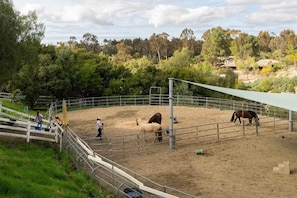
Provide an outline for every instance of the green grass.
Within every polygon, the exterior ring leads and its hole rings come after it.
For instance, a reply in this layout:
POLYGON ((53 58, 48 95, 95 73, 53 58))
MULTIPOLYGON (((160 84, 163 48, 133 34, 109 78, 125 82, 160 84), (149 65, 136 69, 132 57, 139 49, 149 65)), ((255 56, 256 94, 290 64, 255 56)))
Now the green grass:
POLYGON ((53 143, 41 142, 39 141, 35 143, 23 143, 19 141, 8 141, 0 140, 0 197, 15 198, 41 198, 39 197, 46 198, 66 198, 111 197, 116 197, 115 195, 104 188, 100 187, 98 183, 87 175, 84 171, 76 170, 67 156, 64 152, 59 153, 53 146, 53 143))
MULTIPOLYGON (((23 103, 11 102, 10 100, 4 99, 0 99, 0 104, 1 102, 3 106, 20 112, 35 116, 36 114, 36 109, 30 109, 27 105, 21 104, 23 103), (27 113, 26 111, 25 113, 25 107, 29 108, 28 109, 27 113)), ((40 112, 44 115, 46 114, 47 110, 46 108, 46 110, 42 109, 40 109, 40 112)))
MULTIPOLYGON (((116 196, 105 188, 101 186, 85 172, 81 170, 77 170, 65 152, 58 152, 58 147, 55 143, 51 143, 39 141, 28 143, 22 142, 18 139, 0 138, 3 140, 0 140, 0 198, 41 198, 90 198, 103 198, 107 197, 112 198, 116 196)), ((9 100, 0 99, 0 103, 4 106, 18 111, 23 112, 26 105, 19 103, 12 102, 9 100)), ((28 114, 32 115, 36 115, 36 110, 28 108, 28 114)), ((41 110, 44 115, 46 112, 41 110)))

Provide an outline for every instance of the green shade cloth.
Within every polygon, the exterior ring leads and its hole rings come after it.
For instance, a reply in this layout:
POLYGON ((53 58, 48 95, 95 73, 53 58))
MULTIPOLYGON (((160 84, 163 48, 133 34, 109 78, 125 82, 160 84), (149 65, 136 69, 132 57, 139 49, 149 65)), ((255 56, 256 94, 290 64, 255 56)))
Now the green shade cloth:
POLYGON ((184 82, 202 87, 208 89, 227 94, 257 102, 274 106, 286 109, 288 110, 297 111, 297 94, 289 93, 270 93, 262 92, 250 91, 234 89, 215 86, 198 83, 187 81, 186 80, 174 79, 176 80, 184 82))

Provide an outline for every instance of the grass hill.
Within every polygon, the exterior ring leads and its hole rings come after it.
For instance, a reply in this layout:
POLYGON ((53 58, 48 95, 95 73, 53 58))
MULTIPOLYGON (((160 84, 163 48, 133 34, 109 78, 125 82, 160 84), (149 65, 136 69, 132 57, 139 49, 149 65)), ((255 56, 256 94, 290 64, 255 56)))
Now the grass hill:
MULTIPOLYGON (((35 141, 31 140, 30 143, 26 143, 25 139, 1 136, 0 137, 0 197, 7 198, 57 198, 87 198, 91 197, 98 198, 111 197, 116 197, 113 193, 102 187, 85 172, 81 170, 77 170, 65 152, 60 152, 58 144, 54 143, 39 141, 35 141)), ((1 101, 2 105, 18 111, 23 111, 25 105, 17 103, 13 103, 7 100, 1 101)), ((29 110, 28 113, 34 115, 36 110, 29 110)))
POLYGON ((83 171, 77 170, 64 152, 59 152, 54 143, 43 142, 39 141, 33 142, 29 144, 16 139, 4 138, 1 137, 0 146, 0 197, 15 198, 15 197, 46 198, 53 198, 57 197, 61 198, 65 197, 70 198, 105 197, 115 197, 112 193, 101 187, 83 171))

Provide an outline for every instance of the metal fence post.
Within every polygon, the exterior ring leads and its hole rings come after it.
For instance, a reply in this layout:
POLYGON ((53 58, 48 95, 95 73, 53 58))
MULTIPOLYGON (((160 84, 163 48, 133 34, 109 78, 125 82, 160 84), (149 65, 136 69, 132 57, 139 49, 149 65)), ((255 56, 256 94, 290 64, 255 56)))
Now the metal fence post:
POLYGON ((169 98, 170 120, 170 130, 169 128, 170 132, 169 134, 170 138, 170 149, 175 149, 175 136, 173 128, 173 118, 174 120, 173 113, 173 78, 169 78, 169 98))
POLYGON ((243 118, 242 123, 242 128, 243 136, 245 136, 245 126, 244 128, 245 124, 245 120, 243 118))
POLYGON ((219 123, 216 124, 217 130, 217 140, 219 143, 219 123))

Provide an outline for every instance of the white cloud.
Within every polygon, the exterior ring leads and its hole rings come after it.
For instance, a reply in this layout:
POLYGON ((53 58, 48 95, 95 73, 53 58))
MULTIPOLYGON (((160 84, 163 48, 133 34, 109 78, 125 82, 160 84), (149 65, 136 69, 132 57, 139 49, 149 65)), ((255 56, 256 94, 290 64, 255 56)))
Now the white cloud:
POLYGON ((59 32, 59 36, 65 34, 68 40, 69 34, 82 35, 87 32, 95 32, 104 38, 129 36, 134 37, 148 38, 147 35, 151 35, 157 31, 161 32, 165 32, 172 36, 178 36, 184 28, 188 28, 193 29, 195 33, 202 35, 206 30, 219 26, 226 28, 239 29, 243 32, 252 33, 258 32, 264 29, 273 29, 274 32, 281 31, 283 27, 290 27, 296 30, 297 6, 297 1, 289 0, 209 0, 205 1, 195 0, 128 0, 61 0, 57 1, 49 0, 14 0, 17 9, 24 14, 30 10, 36 10, 39 20, 46 25, 45 38, 56 38, 55 32, 59 32))
POLYGON ((276 3, 281 1, 279 0, 226 0, 226 3, 233 4, 249 4, 254 3, 259 4, 263 4, 276 3))
POLYGON ((158 5, 154 9, 147 12, 149 17, 149 24, 156 26, 154 27, 173 25, 185 25, 206 23, 220 19, 224 19, 238 13, 242 12, 243 8, 241 6, 219 7, 212 7, 204 6, 192 9, 182 9, 178 7, 174 6, 166 5, 158 5))
POLYGON ((247 22, 251 23, 267 25, 272 24, 278 24, 282 25, 284 23, 294 23, 296 22, 297 12, 297 2, 295 1, 293 2, 279 1, 275 3, 261 5, 261 10, 256 12, 251 13, 251 14, 246 16, 245 19, 247 22))

